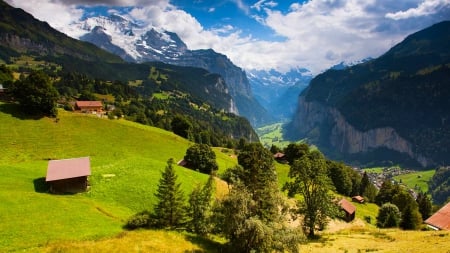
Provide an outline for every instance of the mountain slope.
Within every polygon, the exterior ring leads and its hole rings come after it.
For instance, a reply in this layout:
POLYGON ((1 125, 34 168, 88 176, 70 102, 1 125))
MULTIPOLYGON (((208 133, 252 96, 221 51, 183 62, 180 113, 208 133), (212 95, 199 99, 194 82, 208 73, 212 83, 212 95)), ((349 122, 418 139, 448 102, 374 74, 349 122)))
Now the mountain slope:
POLYGON ((78 41, 69 37, 62 33, 56 31, 45 22, 38 21, 31 15, 18 8, 13 8, 0 0, 0 46, 14 50, 18 52, 31 53, 37 55, 51 55, 55 56, 66 55, 72 55, 85 60, 92 61, 100 60, 107 62, 123 62, 120 58, 103 50, 100 50, 92 44, 78 41))
POLYGON ((211 73, 204 69, 171 65, 158 62, 139 64, 125 62, 117 56, 107 52, 89 43, 73 39, 55 30, 46 24, 35 19, 30 15, 19 9, 13 8, 1 1, 3 7, 0 11, 0 59, 7 63, 9 67, 20 73, 25 73, 38 69, 43 70, 51 76, 61 94, 68 101, 79 98, 80 94, 99 94, 101 98, 108 97, 107 103, 113 104, 119 109, 123 109, 123 114, 133 120, 146 124, 156 125, 166 129, 171 129, 171 122, 179 113, 193 123, 193 130, 197 135, 210 133, 215 141, 214 145, 221 145, 225 142, 235 142, 242 137, 250 141, 257 141, 257 136, 248 121, 231 113, 236 113, 236 104, 229 92, 229 87, 220 75, 211 73), (167 93, 167 99, 152 99, 162 93, 167 93))
POLYGON ((118 55, 128 61, 142 63, 140 62, 158 61, 170 64, 203 68, 213 73, 221 74, 228 86, 230 95, 233 97, 237 106, 237 112, 251 121, 253 125, 259 125, 271 121, 271 117, 263 107, 254 99, 250 85, 245 72, 240 68, 235 65, 224 55, 218 53, 211 49, 201 50, 189 50, 184 42, 179 38, 177 34, 154 27, 145 27, 117 14, 113 14, 108 17, 92 17, 73 25, 73 29, 77 29, 81 33, 85 33, 79 39, 88 41, 102 48, 118 55))
POLYGON ((450 143, 450 110, 450 53, 450 22, 446 21, 435 25, 411 35, 379 58, 341 70, 330 70, 314 78, 309 86, 300 96, 297 112, 290 127, 290 134, 297 137, 308 138, 332 155, 352 161, 365 163, 402 162, 425 167, 450 163, 449 151, 450 143))

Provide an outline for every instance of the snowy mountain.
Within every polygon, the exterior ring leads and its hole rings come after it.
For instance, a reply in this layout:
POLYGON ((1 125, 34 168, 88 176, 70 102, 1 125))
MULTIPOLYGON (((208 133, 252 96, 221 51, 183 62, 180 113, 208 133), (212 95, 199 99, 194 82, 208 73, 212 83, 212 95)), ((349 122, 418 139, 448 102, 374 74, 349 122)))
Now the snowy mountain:
POLYGON ((299 95, 308 85, 313 76, 307 69, 292 69, 284 74, 275 70, 266 71, 260 70, 249 70, 247 73, 253 93, 260 104, 270 112, 277 121, 285 121, 290 119, 294 113, 297 105, 297 100, 299 95))
POLYGON ((96 17, 91 17, 72 25, 73 34, 79 34, 78 39, 90 42, 108 51, 118 55, 125 60, 132 62, 140 62, 159 61, 170 64, 182 66, 188 66, 204 68, 210 72, 220 74, 224 79, 236 105, 238 114, 247 118, 254 126, 264 124, 270 122, 272 118, 253 96, 252 90, 246 75, 244 71, 235 65, 224 55, 218 53, 211 49, 199 50, 189 50, 184 42, 179 38, 177 34, 152 26, 145 26, 120 15, 114 14, 107 17, 102 16, 96 17))

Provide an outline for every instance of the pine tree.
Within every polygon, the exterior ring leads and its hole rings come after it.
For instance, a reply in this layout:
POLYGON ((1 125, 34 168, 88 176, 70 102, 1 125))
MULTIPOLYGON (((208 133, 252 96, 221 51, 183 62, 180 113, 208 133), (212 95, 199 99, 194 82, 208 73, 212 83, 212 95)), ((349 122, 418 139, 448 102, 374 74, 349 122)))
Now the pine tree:
POLYGON ((211 175, 206 183, 202 188, 199 184, 195 187, 189 197, 189 219, 190 217, 189 225, 190 229, 196 233, 202 235, 206 235, 210 230, 210 226, 209 219, 211 215, 212 203, 212 196, 214 189, 214 177, 211 175))
POLYGON ((172 229, 180 227, 185 221, 186 216, 185 211, 184 198, 184 194, 180 188, 181 184, 177 184, 177 176, 173 167, 173 159, 169 159, 166 167, 160 178, 158 188, 155 196, 158 200, 157 204, 154 209, 154 216, 155 222, 157 227, 163 228, 167 228, 172 229))
POLYGON ((423 219, 425 220, 431 216, 432 210, 432 204, 430 198, 424 193, 420 192, 418 195, 416 200, 418 204, 419 211, 421 214, 423 219))

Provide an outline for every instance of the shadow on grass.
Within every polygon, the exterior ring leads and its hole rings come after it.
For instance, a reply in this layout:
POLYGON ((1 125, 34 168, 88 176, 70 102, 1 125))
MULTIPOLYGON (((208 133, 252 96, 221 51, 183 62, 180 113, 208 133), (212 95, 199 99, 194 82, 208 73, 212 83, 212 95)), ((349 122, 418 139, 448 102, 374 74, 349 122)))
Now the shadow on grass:
POLYGON ((48 193, 49 189, 49 187, 45 180, 45 177, 41 177, 33 180, 34 188, 35 192, 40 193, 48 193))
POLYGON ((190 251, 185 251, 185 253, 196 253, 211 252, 215 252, 219 253, 220 252, 224 252, 225 248, 223 244, 201 236, 190 234, 186 234, 185 236, 186 240, 187 240, 196 245, 197 245, 203 249, 201 250, 190 251))
POLYGON ((14 117, 23 120, 38 120, 44 117, 44 115, 42 114, 29 114, 24 112, 18 104, 6 103, 2 103, 4 104, 0 104, 0 111, 4 113, 9 114, 14 117))

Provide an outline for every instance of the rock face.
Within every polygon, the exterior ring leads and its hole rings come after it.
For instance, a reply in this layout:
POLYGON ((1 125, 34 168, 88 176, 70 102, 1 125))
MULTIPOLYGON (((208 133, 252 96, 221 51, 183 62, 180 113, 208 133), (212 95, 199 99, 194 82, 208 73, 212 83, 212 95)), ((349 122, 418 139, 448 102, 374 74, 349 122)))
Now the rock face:
POLYGON ((367 131, 360 131, 347 122, 341 113, 335 108, 329 107, 316 102, 306 102, 304 96, 300 96, 297 112, 292 123, 299 136, 315 138, 320 131, 322 144, 325 144, 341 153, 352 154, 362 153, 379 148, 385 148, 405 154, 419 163, 423 167, 429 166, 433 162, 421 155, 414 152, 412 144, 402 137, 391 127, 386 127, 371 129, 367 131))
POLYGON ((367 165, 375 165, 400 164, 413 167, 426 167, 450 164, 450 122, 446 119, 450 119, 450 65, 450 21, 444 21, 410 35, 401 42, 376 59, 369 60, 349 67, 328 70, 318 75, 311 80, 310 84, 302 93, 299 100, 297 111, 287 133, 296 139, 307 138, 310 143, 318 145, 325 154, 336 159, 367 165))

